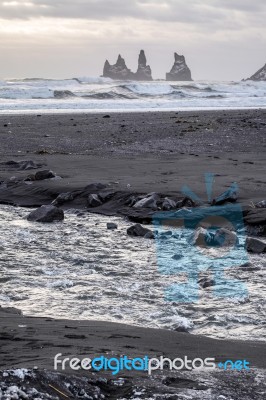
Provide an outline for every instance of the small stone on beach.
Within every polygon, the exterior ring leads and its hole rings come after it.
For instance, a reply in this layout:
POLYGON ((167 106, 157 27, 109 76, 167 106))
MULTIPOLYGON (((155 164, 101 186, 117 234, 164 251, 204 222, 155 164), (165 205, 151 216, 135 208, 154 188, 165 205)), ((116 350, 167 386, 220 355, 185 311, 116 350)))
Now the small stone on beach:
POLYGON ((152 231, 146 228, 139 224, 135 224, 127 229, 127 234, 130 236, 138 237, 142 237, 152 239, 154 239, 154 235, 152 231))
POLYGON ((110 222, 108 223, 107 224, 107 229, 110 230, 114 230, 118 228, 118 225, 116 223, 112 223, 110 222))
POLYGON ((42 180, 54 178, 56 175, 50 170, 41 170, 43 171, 39 171, 35 173, 35 180, 42 180))
POLYGON ((258 253, 265 253, 266 251, 266 242, 256 238, 248 237, 246 240, 246 249, 248 252, 260 254, 258 253))

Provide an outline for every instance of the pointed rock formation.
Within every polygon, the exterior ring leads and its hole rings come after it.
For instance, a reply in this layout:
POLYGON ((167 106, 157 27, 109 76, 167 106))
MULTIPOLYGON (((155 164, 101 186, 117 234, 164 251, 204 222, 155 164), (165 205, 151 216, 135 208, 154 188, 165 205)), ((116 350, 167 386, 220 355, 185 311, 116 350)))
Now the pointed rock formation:
POLYGON ((246 80, 261 81, 266 81, 266 65, 265 63, 264 67, 263 67, 259 70, 253 75, 249 78, 246 80))
POLYGON ((152 77, 152 72, 150 67, 147 63, 146 57, 144 51, 145 50, 141 50, 139 55, 138 62, 138 69, 135 75, 135 79, 138 80, 144 80, 149 81, 153 80, 152 77))
POLYGON ((174 65, 169 73, 166 73, 166 80, 169 81, 192 81, 191 72, 186 63, 185 58, 183 55, 179 55, 176 53, 174 53, 175 59, 174 65))
POLYGON ((145 54, 143 50, 141 50, 139 55, 138 64, 138 69, 136 73, 134 73, 129 69, 127 67, 124 59, 119 54, 116 64, 112 65, 106 60, 103 71, 103 77, 107 77, 118 80, 138 80, 142 81, 146 80, 149 81, 153 80, 151 74, 152 74, 150 66, 147 63, 145 54))
POLYGON ((112 65, 106 60, 103 71, 103 77, 108 77, 113 79, 124 80, 134 79, 134 75, 131 71, 131 70, 127 68, 126 64, 124 59, 119 54, 116 64, 112 65))

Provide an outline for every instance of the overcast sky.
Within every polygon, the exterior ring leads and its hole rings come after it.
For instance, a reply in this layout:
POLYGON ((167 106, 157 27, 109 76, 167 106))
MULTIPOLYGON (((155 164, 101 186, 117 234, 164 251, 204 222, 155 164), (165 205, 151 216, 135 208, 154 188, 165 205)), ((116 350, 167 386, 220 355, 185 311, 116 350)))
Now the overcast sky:
POLYGON ((193 78, 200 80, 238 80, 250 76, 266 63, 266 0, 24 0, 0 0, 0 46, 1 54, 0 77, 43 77, 58 78, 101 75, 105 58, 114 63, 119 52, 124 57, 129 68, 136 70, 139 50, 144 49, 155 78, 164 78, 166 73, 172 66, 175 52, 185 55, 188 64, 191 69, 193 78))

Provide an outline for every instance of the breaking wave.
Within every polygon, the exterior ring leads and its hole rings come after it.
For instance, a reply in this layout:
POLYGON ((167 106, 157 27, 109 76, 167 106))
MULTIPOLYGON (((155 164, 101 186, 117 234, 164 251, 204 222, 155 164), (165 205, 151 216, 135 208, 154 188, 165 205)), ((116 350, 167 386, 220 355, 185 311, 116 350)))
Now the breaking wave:
POLYGON ((0 80, 0 112, 24 111, 45 110, 55 111, 62 110, 105 110, 110 109, 114 110, 163 109, 174 110, 178 109, 217 108, 266 107, 266 82, 173 82, 159 81, 147 82, 125 81, 114 81, 108 78, 79 77, 79 78, 57 80, 53 79, 31 78, 22 79, 0 80))

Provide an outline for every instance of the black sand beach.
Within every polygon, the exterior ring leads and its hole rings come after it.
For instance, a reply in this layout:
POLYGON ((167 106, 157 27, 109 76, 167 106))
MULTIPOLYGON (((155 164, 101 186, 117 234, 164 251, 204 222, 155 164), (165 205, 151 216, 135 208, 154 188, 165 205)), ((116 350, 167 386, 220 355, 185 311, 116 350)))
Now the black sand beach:
MULTIPOLYGON (((212 172, 216 174, 214 189, 214 196, 229 187, 232 182, 237 181, 240 189, 239 202, 254 201, 265 198, 266 110, 246 110, 222 111, 133 113, 87 114, 57 114, 0 116, 1 161, 16 160, 31 160, 43 164, 65 179, 54 182, 38 182, 36 187, 58 192, 79 189, 93 182, 107 183, 119 191, 133 191, 147 193, 153 191, 165 193, 179 193, 184 184, 189 186, 200 197, 206 200, 206 191, 204 183, 204 173, 212 172)), ((10 178, 11 172, 0 166, 1 179, 10 178)), ((12 175, 24 177, 30 173, 14 171, 12 175)), ((34 203, 34 198, 28 198, 27 203, 34 203)))
MULTIPOLYGON (((112 192, 112 201, 97 208, 87 208, 91 212, 125 216, 142 223, 148 222, 152 212, 146 209, 139 211, 130 209, 126 202, 130 196, 154 192, 180 200, 185 199, 180 189, 186 184, 208 205, 203 174, 215 173, 213 198, 226 191, 234 181, 240 186, 238 201, 243 206, 246 225, 262 227, 261 234, 265 234, 266 217, 265 208, 254 210, 254 203, 266 199, 265 163, 266 159, 266 110, 225 111, 203 111, 205 112, 98 114, 8 115, 0 117, 1 160, 0 169, 0 181, 4 183, 0 191, 0 203, 28 207, 35 207, 53 202, 60 193, 70 192, 75 195, 60 207, 86 209, 87 195, 96 191, 112 192), (52 170, 60 178, 43 180, 24 179, 42 169, 52 170), (11 159, 16 162, 31 160, 37 165, 36 169, 23 169, 20 163, 10 163, 11 159), (96 188, 95 183, 105 184, 106 188, 96 188)), ((195 375, 183 372, 172 374, 167 370, 152 381, 141 373, 120 374, 125 378, 125 384, 118 387, 101 382, 98 378, 110 379, 110 375, 103 373, 92 374, 90 385, 99 387, 106 398, 175 399, 264 399, 265 389, 258 376, 265 373, 265 347, 263 343, 219 340, 196 336, 185 333, 151 329, 94 321, 53 320, 45 318, 33 318, 17 314, 15 310, 0 309, 0 368, 4 370, 15 368, 37 368, 38 383, 32 377, 28 380, 41 391, 63 398, 81 398, 62 383, 68 377, 60 378, 50 375, 50 380, 62 393, 47 387, 47 371, 53 371, 53 358, 56 353, 81 356, 104 354, 136 356, 149 355, 153 357, 163 355, 170 358, 186 355, 190 357, 215 357, 217 361, 244 359, 250 361, 252 370, 249 374, 242 371, 224 371, 195 375), (145 390, 139 396, 136 388, 145 390)), ((18 384, 18 380, 11 375, 5 380, 18 384)), ((77 379, 88 378, 87 374, 79 372, 77 379)), ((81 387, 85 382, 78 381, 77 386, 81 387)))
MULTIPOLYGON (((116 399, 129 398, 142 398, 178 399, 189 390, 192 399, 206 398, 205 394, 211 389, 211 399, 216 399, 220 395, 231 396, 235 399, 252 399, 255 394, 257 399, 263 399, 263 382, 255 381, 259 370, 261 375, 265 365, 265 343, 214 340, 209 338, 164 330, 143 328, 97 321, 82 321, 56 320, 45 318, 33 318, 19 315, 15 309, 0 309, 1 327, 0 345, 1 349, 0 369, 4 370, 8 369, 27 368, 39 376, 39 383, 34 385, 40 391, 58 395, 48 384, 48 382, 71 398, 81 398, 71 396, 71 390, 67 390, 63 382, 73 375, 86 378, 89 383, 101 388, 108 398, 116 399), (224 362, 229 359, 236 360, 248 359, 253 371, 225 371, 195 374, 187 372, 172 372, 166 369, 149 379, 146 372, 128 371, 121 373, 114 377, 111 373, 103 371, 96 373, 84 371, 71 371, 68 366, 64 372, 67 376, 62 382, 60 377, 50 375, 42 371, 53 371, 54 358, 59 352, 65 357, 95 357, 103 355, 107 357, 118 357, 126 355, 130 358, 148 356, 152 358, 163 356, 172 359, 186 355, 191 359, 198 358, 215 357, 217 362, 224 362), (116 387, 111 382, 123 376, 125 383, 116 387), (142 395, 134 397, 134 391, 137 387, 143 391, 142 395), (100 378, 105 379, 110 382, 109 389, 100 378)), ((85 388, 84 382, 79 382, 79 389, 85 388)))

